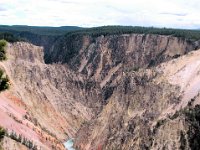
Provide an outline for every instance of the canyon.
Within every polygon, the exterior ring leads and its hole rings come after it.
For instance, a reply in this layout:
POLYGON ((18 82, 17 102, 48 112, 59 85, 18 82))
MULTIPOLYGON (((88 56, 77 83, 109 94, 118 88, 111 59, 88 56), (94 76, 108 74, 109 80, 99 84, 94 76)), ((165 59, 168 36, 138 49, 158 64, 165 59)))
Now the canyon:
MULTIPOLYGON (((0 66, 8 76, 10 80, 10 89, 0 93, 0 126, 6 129, 8 133, 15 133, 33 142, 37 149, 52 150, 65 150, 63 143, 70 139, 74 139, 74 148, 78 150, 104 150, 153 149, 194 149, 200 129, 193 124, 199 124, 198 109, 200 102, 199 91, 200 73, 200 41, 187 39, 170 35, 144 34, 129 33, 131 34, 107 35, 101 35, 96 37, 89 35, 76 36, 70 39, 64 36, 56 37, 43 36, 42 38, 24 35, 29 42, 22 41, 6 44, 7 60, 0 62, 0 66)), ((6 135, 1 143, 3 149, 8 150, 24 150, 28 149, 22 142, 18 142, 6 135)))

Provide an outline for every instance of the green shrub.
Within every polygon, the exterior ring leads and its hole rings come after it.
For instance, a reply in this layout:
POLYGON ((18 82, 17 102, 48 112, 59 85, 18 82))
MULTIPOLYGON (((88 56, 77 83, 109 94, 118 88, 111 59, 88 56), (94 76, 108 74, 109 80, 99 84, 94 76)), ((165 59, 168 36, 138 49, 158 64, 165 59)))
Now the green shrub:
POLYGON ((0 61, 5 60, 6 60, 6 52, 5 47, 7 44, 8 43, 4 40, 0 40, 0 61))
POLYGON ((9 88, 9 79, 7 75, 4 75, 4 72, 1 68, 0 71, 0 91, 3 91, 9 88))
POLYGON ((4 135, 5 137, 6 132, 4 128, 0 127, 0 140, 3 139, 4 135))
POLYGON ((5 47, 7 44, 6 40, 0 40, 0 47, 5 47))
MULTIPOLYGON (((4 75, 4 72, 1 68, 0 70, 0 91, 1 91, 5 90, 9 88, 9 79, 7 75, 4 75)), ((7 44, 8 43, 4 40, 0 40, 0 61, 7 59, 6 58, 6 52, 5 47, 7 44)))

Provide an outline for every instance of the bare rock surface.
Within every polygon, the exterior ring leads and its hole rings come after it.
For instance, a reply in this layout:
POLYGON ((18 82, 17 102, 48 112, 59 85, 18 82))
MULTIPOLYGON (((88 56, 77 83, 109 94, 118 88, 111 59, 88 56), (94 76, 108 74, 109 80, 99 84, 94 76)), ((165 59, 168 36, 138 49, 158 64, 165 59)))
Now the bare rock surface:
POLYGON ((109 102, 95 120, 92 121, 86 126, 79 131, 75 143, 78 149, 90 150, 91 149, 139 149, 193 149, 194 144, 190 138, 193 137, 191 129, 191 118, 188 119, 188 114, 193 113, 195 116, 194 108, 200 104, 199 97, 200 90, 198 87, 199 73, 199 54, 200 50, 192 52, 180 58, 161 64, 154 68, 148 69, 141 69, 124 74, 122 81, 109 99, 109 102))
MULTIPOLYGON (((44 64, 43 55, 43 49, 28 43, 16 43, 12 44, 9 44, 7 50, 8 56, 8 60, 4 62, 1 62, 1 67, 5 70, 11 81, 11 88, 8 92, 8 94, 19 99, 19 102, 24 104, 22 109, 18 108, 14 103, 12 109, 10 105, 4 103, 10 103, 9 97, 3 93, 1 107, 3 115, 4 116, 8 115, 9 120, 9 114, 13 114, 15 118, 19 119, 19 123, 15 125, 15 120, 11 119, 11 123, 4 123, 5 119, 2 120, 1 125, 5 127, 6 129, 13 130, 19 134, 22 134, 29 139, 33 140, 37 140, 42 143, 44 142, 40 140, 40 136, 30 129, 26 127, 26 120, 33 124, 33 129, 38 128, 43 132, 49 135, 60 143, 68 138, 72 138, 80 127, 83 122, 90 120, 93 115, 93 113, 91 109, 84 106, 81 99, 84 99, 86 94, 84 90, 78 88, 78 82, 84 82, 84 78, 72 72, 68 71, 67 67, 59 64, 55 64, 49 65, 44 64), (16 129, 20 126, 24 126, 24 131, 20 129, 19 131, 16 129), (24 122, 25 115, 27 117, 24 122)), ((47 144, 51 148, 51 144, 47 144)))
MULTIPOLYGON (((4 92, 0 93, 0 126, 4 127, 9 133, 13 131, 18 135, 20 135, 30 140, 41 149, 53 149, 60 150, 65 149, 63 144, 67 139, 74 138, 76 149, 85 150, 99 150, 103 149, 112 150, 121 149, 125 150, 132 149, 183 149, 191 149, 192 145, 191 140, 195 138, 196 134, 190 134, 190 130, 194 128, 194 119, 187 119, 193 111, 193 117, 198 114, 198 104, 200 103, 199 90, 200 92, 199 79, 200 64, 199 62, 200 52, 198 42, 170 36, 157 35, 131 34, 125 34, 123 35, 115 35, 94 37, 86 36, 82 36, 69 41, 63 39, 55 43, 48 51, 43 48, 24 42, 16 42, 7 46, 7 60, 0 63, 0 67, 5 70, 10 79, 11 88, 4 92)), ((3 140, 3 147, 9 149, 26 149, 22 143, 14 141, 7 135, 3 140)))

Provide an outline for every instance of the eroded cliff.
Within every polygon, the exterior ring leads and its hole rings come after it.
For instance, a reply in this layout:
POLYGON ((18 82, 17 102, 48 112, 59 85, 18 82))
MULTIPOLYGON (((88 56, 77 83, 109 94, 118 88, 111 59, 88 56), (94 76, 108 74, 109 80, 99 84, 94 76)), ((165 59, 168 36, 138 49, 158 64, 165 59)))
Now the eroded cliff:
POLYGON ((199 106, 199 90, 200 92, 199 83, 199 58, 200 50, 190 53, 189 54, 174 60, 161 64, 154 68, 148 69, 140 69, 137 71, 132 71, 125 74, 113 94, 109 99, 109 102, 103 109, 96 119, 92 121, 78 132, 76 140, 76 145, 78 149, 124 149, 195 149, 199 146, 198 142, 199 128, 199 120, 198 116, 199 106))
MULTIPOLYGON (((11 81, 11 89, 0 94, 2 116, 5 116, 11 123, 6 122, 3 118, 0 125, 6 128, 10 131, 14 130, 17 134, 21 134, 25 137, 31 140, 43 149, 64 149, 62 142, 70 138, 75 138, 75 145, 77 149, 152 149, 178 149, 182 147, 189 149, 191 148, 191 141, 189 137, 195 137, 188 134, 194 121, 186 119, 191 114, 186 111, 191 110, 199 103, 198 94, 199 90, 198 85, 199 51, 189 52, 199 48, 199 41, 193 41, 170 36, 147 34, 126 34, 122 35, 114 35, 94 37, 90 36, 82 36, 69 39, 62 38, 49 45, 47 44, 48 50, 25 42, 20 42, 9 44, 7 49, 8 57, 7 61, 0 63, 1 67, 6 71, 11 81)), ((13 143, 8 138, 7 141, 13 143)))
MULTIPOLYGON (((87 88, 87 83, 82 75, 77 75, 74 71, 69 71, 67 66, 59 64, 55 64, 47 65, 44 63, 43 56, 44 55, 43 48, 32 45, 28 43, 18 42, 19 43, 9 44, 7 50, 8 60, 1 63, 1 67, 5 69, 11 81, 11 89, 5 93, 2 93, 2 97, 6 97, 8 102, 13 99, 9 97, 13 97, 24 105, 20 105, 23 112, 19 112, 19 108, 14 108, 13 116, 18 120, 19 124, 14 123, 13 117, 9 117, 10 112, 9 105, 6 105, 7 109, 2 108, 2 110, 11 120, 10 124, 5 123, 3 119, 1 125, 10 131, 14 130, 17 134, 21 134, 31 140, 35 137, 31 137, 30 132, 34 132, 35 128, 39 128, 41 134, 35 133, 38 138, 36 139, 43 143, 40 139, 43 134, 47 134, 52 137, 52 139, 59 143, 64 142, 68 138, 72 138, 83 123, 91 119, 94 114, 92 109, 84 106, 82 103, 90 99, 97 99, 98 95, 93 92, 92 94, 88 94, 91 89, 87 88), (30 126, 31 130, 27 132, 27 121, 35 125, 30 126), (16 126, 23 126, 25 127, 21 130, 16 129, 16 126)), ((54 147, 57 144, 52 144, 50 139, 46 143, 51 150, 51 143, 54 147)), ((98 106, 98 103, 94 104, 98 106)))
POLYGON ((175 37, 171 36, 158 35, 146 34, 125 34, 123 35, 115 35, 95 37, 89 36, 74 37, 71 39, 62 39, 60 43, 59 40, 52 49, 45 56, 45 61, 48 63, 56 62, 67 63, 71 69, 78 73, 80 73, 84 75, 88 78, 93 80, 100 85, 102 92, 104 100, 108 99, 112 93, 113 89, 116 87, 116 83, 120 80, 122 73, 132 70, 137 70, 140 68, 146 68, 155 66, 162 62, 164 62, 180 56, 185 54, 192 50, 199 49, 199 41, 193 41, 175 37))

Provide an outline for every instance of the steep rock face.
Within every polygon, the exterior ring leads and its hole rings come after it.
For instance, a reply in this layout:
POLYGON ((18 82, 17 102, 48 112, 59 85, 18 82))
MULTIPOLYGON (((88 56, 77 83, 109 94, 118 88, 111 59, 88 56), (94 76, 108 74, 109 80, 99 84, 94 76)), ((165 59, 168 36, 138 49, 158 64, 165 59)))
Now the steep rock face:
POLYGON ((49 53, 49 57, 46 58, 49 63, 54 62, 61 62, 70 64, 73 69, 88 75, 89 78, 95 74, 99 74, 103 77, 114 67, 123 62, 123 66, 127 69, 131 69, 141 67, 145 67, 161 63, 170 59, 186 53, 199 47, 198 42, 194 42, 187 40, 175 37, 169 36, 155 35, 133 34, 128 34, 124 35, 119 35, 101 36, 96 38, 88 36, 75 37, 72 39, 62 39, 61 43, 57 42, 57 43, 62 45, 53 47, 49 53))
POLYGON ((199 97, 200 88, 199 87, 199 59, 200 50, 190 53, 178 59, 167 62, 157 66, 156 68, 146 69, 140 69, 136 72, 134 71, 123 75, 122 81, 109 99, 109 102, 103 109, 96 119, 92 121, 79 131, 75 142, 78 149, 134 149, 193 149, 199 145, 196 143, 199 133, 199 121, 198 117, 199 107, 196 107, 200 104, 199 97))
POLYGON ((170 106, 175 105, 179 103, 179 95, 176 94, 180 92, 178 87, 170 85, 166 82, 157 83, 153 81, 159 75, 155 72, 150 70, 146 71, 142 70, 139 72, 124 76, 122 81, 113 94, 110 98, 108 104, 104 107, 102 112, 99 115, 96 120, 92 121, 87 127, 80 130, 77 137, 76 141, 79 149, 98 149, 98 147, 105 149, 145 149, 151 147, 152 143, 152 137, 154 136, 155 124, 164 111, 166 111, 170 106))
MULTIPOLYGON (((75 127, 78 124, 80 126, 81 121, 87 120, 91 118, 91 111, 83 106, 81 102, 85 100, 84 95, 84 91, 81 91, 81 89, 76 87, 76 82, 84 82, 84 78, 72 72, 68 71, 66 66, 58 65, 60 64, 49 65, 45 65, 43 59, 43 52, 41 48, 37 48, 32 45, 24 43, 16 43, 13 48, 9 50, 11 57, 14 56, 15 61, 7 61, 6 64, 12 66, 12 68, 10 71, 11 76, 15 83, 20 85, 20 91, 23 91, 21 95, 25 96, 24 100, 28 101, 30 98, 33 103, 35 98, 36 102, 41 104, 46 102, 51 104, 54 108, 53 110, 59 111, 67 118, 69 118, 65 115, 73 115, 70 117, 78 117, 80 122, 78 123, 72 123, 77 119, 74 118, 67 122, 73 126, 72 133, 73 136, 73 129, 79 129, 75 127), (76 111, 76 107, 81 107, 79 108, 76 111), (83 114, 81 116, 81 110, 83 114)), ((58 118, 54 117, 56 123, 58 118)), ((34 107, 38 107, 37 103, 34 107)), ((30 103, 30 105, 35 105, 30 103)))
MULTIPOLYGON (((59 35, 54 35, 56 36, 50 35, 42 35, 36 34, 29 32, 23 32, 17 33, 19 32, 15 33, 15 35, 20 37, 21 38, 26 40, 26 41, 38 46, 42 46, 44 48, 44 52, 46 50, 48 50, 53 46, 57 39, 58 39, 63 36, 59 35)), ((46 53, 48 53, 47 51, 46 53)))
POLYGON ((74 37, 71 39, 62 39, 59 43, 59 41, 53 46, 46 56, 45 59, 47 63, 58 62, 67 63, 71 69, 79 73, 86 75, 87 78, 92 79, 99 84, 103 95, 104 103, 107 103, 107 100, 111 95, 117 83, 120 79, 122 73, 127 71, 134 70, 138 70, 138 68, 145 68, 154 66, 159 64, 159 63, 167 61, 185 54, 192 50, 198 49, 199 45, 199 41, 191 41, 171 36, 155 35, 147 34, 149 35, 139 34, 126 34, 124 35, 119 35, 101 36, 96 38, 89 36, 74 37))
MULTIPOLYGON (((169 61, 199 47, 198 41, 194 42, 170 36, 133 34, 123 35, 101 36, 96 38, 87 36, 79 37, 75 37, 71 39, 61 39, 52 44, 51 48, 47 50, 28 43, 22 42, 15 43, 8 46, 8 60, 0 64, 5 69, 11 80, 11 88, 8 93, 19 99, 24 105, 22 119, 25 114, 29 117, 21 122, 25 125, 27 120, 34 124, 34 130, 38 127, 43 134, 48 134, 47 139, 50 137, 60 146, 55 149, 63 149, 60 143, 69 138, 75 137, 76 148, 83 149, 163 149, 165 148, 176 149, 184 145, 189 146, 189 141, 186 134, 190 125, 189 122, 184 121, 185 115, 179 115, 175 118, 176 111, 181 113, 181 109, 186 107, 191 98, 195 97, 199 91, 195 82, 198 81, 198 76, 193 76, 187 74, 189 68, 194 68, 189 71, 198 75, 198 57, 193 58, 197 53, 196 52, 172 61, 169 61), (195 65, 191 66, 187 64, 192 61, 195 65), (184 138, 187 142, 185 143, 181 142, 184 138), (158 65, 163 62, 168 62, 161 65, 158 65), (191 92, 195 88, 196 92, 191 92), (169 130, 173 127, 173 131, 169 130), (183 72, 185 75, 181 76, 183 72), (162 141, 166 139, 165 143, 162 141)), ((52 141, 36 138, 47 149, 51 149, 55 148, 52 141)), ((199 103, 198 96, 194 102, 194 106, 199 103)), ((9 130, 16 129, 9 126, 9 130)), ((5 93, 2 97, 8 97, 5 93)), ((23 136, 28 136, 26 132, 23 136)), ((6 114, 6 109, 3 108, 6 114)))
MULTIPOLYGON (((8 56, 8 60, 1 63, 1 67, 4 68, 9 77, 11 81, 11 88, 9 91, 12 95, 18 97, 25 105, 25 110, 28 115, 28 119, 37 127, 39 127, 42 131, 46 132, 56 138, 60 142, 65 140, 70 137, 72 138, 78 130, 83 123, 91 119, 95 113, 94 108, 90 108, 83 106, 84 102, 89 101, 96 100, 96 103, 91 105, 93 106, 98 105, 99 95, 98 91, 91 93, 90 91, 96 85, 90 85, 91 83, 89 81, 85 80, 83 76, 79 75, 74 72, 69 70, 67 66, 59 64, 46 65, 43 58, 44 56, 43 48, 35 46, 31 44, 22 42, 17 42, 19 43, 9 44, 7 50, 8 56)), ((6 129, 8 127, 4 124, 6 129)), ((12 130, 12 126, 11 128, 8 130, 12 130)), ((16 134, 21 134, 20 132, 16 134)))

